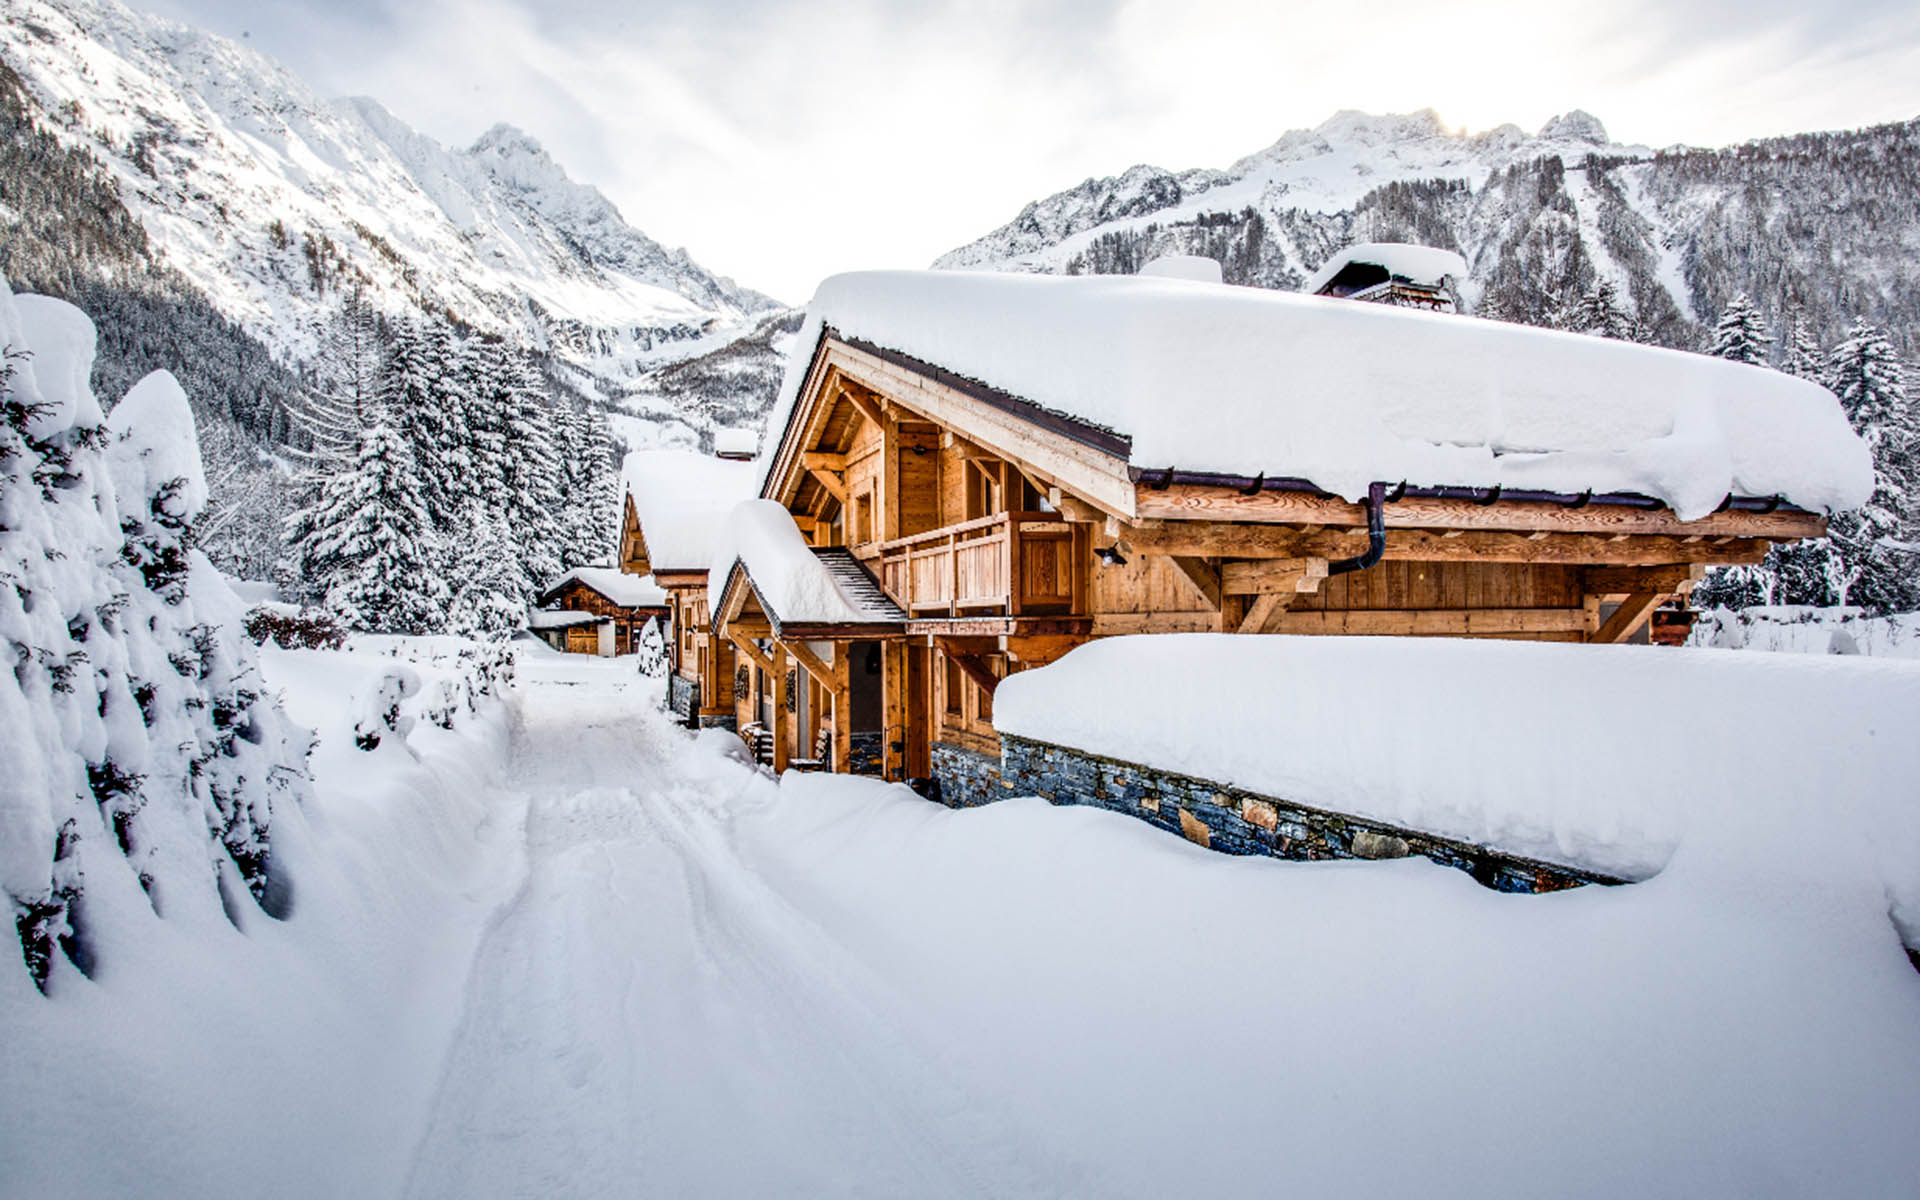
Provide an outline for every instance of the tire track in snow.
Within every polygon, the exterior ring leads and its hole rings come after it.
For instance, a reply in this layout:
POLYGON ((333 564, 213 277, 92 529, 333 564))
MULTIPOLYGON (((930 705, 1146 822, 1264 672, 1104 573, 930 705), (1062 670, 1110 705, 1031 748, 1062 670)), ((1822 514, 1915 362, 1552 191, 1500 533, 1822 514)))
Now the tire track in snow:
POLYGON ((733 843, 734 812, 767 784, 751 776, 721 781, 676 763, 688 744, 655 710, 637 681, 570 668, 591 682, 567 684, 528 672, 513 782, 528 793, 526 880, 479 947, 460 1025, 405 1191, 407 1196, 696 1194, 881 1195, 1060 1194, 1077 1177, 1050 1164, 1027 1136, 956 1084, 917 1037, 901 1003, 821 927, 748 868, 733 843))

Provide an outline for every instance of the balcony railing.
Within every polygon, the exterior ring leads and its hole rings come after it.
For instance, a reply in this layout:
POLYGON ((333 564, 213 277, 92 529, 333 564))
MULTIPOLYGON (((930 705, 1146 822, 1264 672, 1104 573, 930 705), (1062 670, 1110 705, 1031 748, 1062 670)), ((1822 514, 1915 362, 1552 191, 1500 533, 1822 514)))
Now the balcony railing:
POLYGON ((1084 587, 1082 554, 1076 553, 1075 527, 1055 513, 1019 512, 998 514, 879 544, 873 560, 881 586, 910 616, 1059 614, 1073 612, 1084 587))

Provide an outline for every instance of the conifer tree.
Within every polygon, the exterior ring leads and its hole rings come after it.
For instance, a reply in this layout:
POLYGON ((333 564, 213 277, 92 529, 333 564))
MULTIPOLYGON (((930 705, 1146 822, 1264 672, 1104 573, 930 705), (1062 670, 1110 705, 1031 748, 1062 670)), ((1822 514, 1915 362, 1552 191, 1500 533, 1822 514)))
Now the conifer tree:
POLYGON ((438 569, 438 544, 421 490, 411 448, 384 413, 377 414, 362 436, 353 468, 328 480, 313 519, 315 554, 329 565, 325 605, 357 628, 392 633, 424 633, 437 628, 445 610, 446 588, 438 569))
POLYGON ((1707 353, 1727 360, 1754 365, 1767 365, 1769 348, 1773 339, 1766 333, 1764 324, 1758 311, 1745 294, 1737 295, 1727 306, 1714 329, 1707 353))
POLYGON ((421 497, 434 526, 442 530, 456 529, 466 510, 473 473, 464 389, 455 373, 450 332, 437 323, 424 327, 410 321, 398 325, 387 351, 380 386, 380 400, 412 450, 417 466, 421 497))
POLYGON ((1611 280, 1600 277, 1590 289, 1574 301, 1556 324, 1573 331, 1621 340, 1643 342, 1647 340, 1645 332, 1637 318, 1624 307, 1611 280))
POLYGON ((550 424, 551 410, 542 397, 542 382, 537 369, 524 352, 508 352, 499 390, 505 422, 506 453, 507 523, 517 549, 523 583, 520 589, 522 602, 530 602, 537 590, 560 573, 561 511, 562 503, 560 469, 550 424))
POLYGON ((1920 525, 1916 520, 1916 502, 1920 502, 1920 423, 1907 394, 1902 366, 1884 333, 1859 320, 1828 359, 1827 384, 1838 396, 1849 421, 1869 447, 1874 465, 1875 488, 1865 508, 1836 515, 1831 522, 1823 567, 1833 603, 1861 605, 1875 612, 1904 611, 1920 605, 1920 580, 1915 580, 1916 552, 1920 550, 1920 525))
POLYGON ((1825 372, 1825 355, 1809 330, 1804 320, 1795 319, 1787 345, 1782 370, 1789 375, 1817 382, 1821 380, 1825 372))

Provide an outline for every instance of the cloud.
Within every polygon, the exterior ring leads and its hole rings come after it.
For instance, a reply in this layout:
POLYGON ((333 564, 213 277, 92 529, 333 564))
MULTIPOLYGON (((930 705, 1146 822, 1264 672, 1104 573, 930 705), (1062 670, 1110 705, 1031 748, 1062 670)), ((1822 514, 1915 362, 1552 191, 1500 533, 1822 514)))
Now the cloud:
POLYGON ((265 6, 246 0, 146 0, 151 6, 233 36, 242 31, 325 93, 369 93, 425 132, 459 145, 504 119, 540 138, 574 177, 601 186, 636 226, 748 284, 798 302, 825 273, 859 266, 917 266, 1011 218, 1025 201, 1143 161, 1170 167, 1224 165, 1340 108, 1398 112, 1433 106, 1452 124, 1479 129, 1509 120, 1530 127, 1576 105, 1597 113, 1621 140, 1717 144, 1761 135, 1899 119, 1920 113, 1920 10, 1891 0, 1808 6, 1802 0, 1548 7, 1518 0, 1478 0, 1470 6, 1380 0, 1363 7, 1188 0, 1057 0, 1053 3, 833 0, 802 6, 770 0, 668 0, 638 7, 583 0, 314 0, 265 6))

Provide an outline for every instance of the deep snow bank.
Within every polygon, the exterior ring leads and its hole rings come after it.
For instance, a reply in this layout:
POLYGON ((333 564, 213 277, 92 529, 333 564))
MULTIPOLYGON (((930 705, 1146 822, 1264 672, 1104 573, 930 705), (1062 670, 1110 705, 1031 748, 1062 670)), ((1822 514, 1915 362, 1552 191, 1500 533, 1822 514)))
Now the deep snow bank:
POLYGON ((192 527, 208 499, 190 409, 177 381, 163 371, 139 381, 105 421, 89 384, 96 329, 79 309, 48 297, 12 296, 0 279, 0 394, 0 652, 12 667, 0 681, 0 880, 28 976, 50 991, 142 941, 157 918, 191 922, 223 913, 235 927, 263 911, 285 915, 296 885, 274 851, 274 827, 307 794, 306 739, 265 692, 236 597, 193 544, 192 527))
POLYGON ((215 905, 170 907, 163 919, 116 922, 91 980, 57 973, 51 995, 42 997, 19 969, 0 971, 1 1095, 8 1111, 0 1144, 0 1191, 19 1196, 333 1196, 397 1194, 460 1013, 462 989, 483 928, 523 878, 522 806, 497 790, 513 714, 505 700, 484 694, 441 726, 435 707, 443 693, 466 695, 481 648, 440 638, 420 647, 383 639, 341 651, 263 649, 260 656, 268 687, 283 694, 293 718, 318 730, 311 799, 276 813, 273 851, 298 884, 293 910, 284 922, 241 911, 237 926, 215 905), (367 753, 355 747, 352 713, 395 670, 411 671, 420 683, 400 714, 409 731, 367 753))
POLYGON ((750 861, 898 992, 902 1009, 942 1037, 957 1068, 1086 1176, 1059 1179, 1062 1194, 1253 1196, 1597 1196, 1912 1195, 1920 1127, 1920 984, 1886 922, 1884 894, 1815 892, 1792 904, 1682 860, 1648 883, 1537 896, 1503 896, 1428 861, 1299 863, 1213 854, 1117 813, 1020 799, 955 812, 875 781, 788 773, 772 802, 740 820, 750 861))
POLYGON ((1680 850, 1723 873, 1891 892, 1914 945, 1920 945, 1920 729, 1920 664, 1837 657, 1729 654, 1705 650, 1434 639, 1202 635, 1108 638, 1077 648, 1052 666, 1010 676, 995 697, 995 727, 1006 733, 1241 786, 1311 806, 1375 818, 1524 854, 1634 878, 1655 874, 1680 850))

